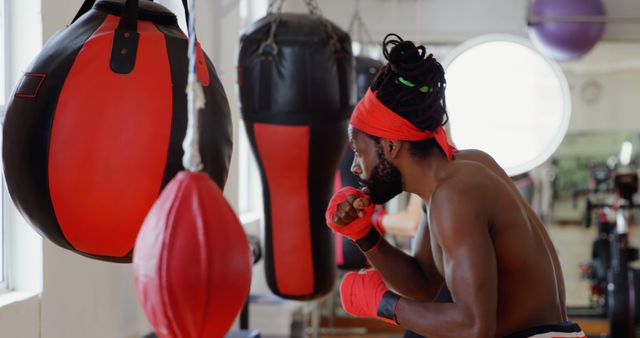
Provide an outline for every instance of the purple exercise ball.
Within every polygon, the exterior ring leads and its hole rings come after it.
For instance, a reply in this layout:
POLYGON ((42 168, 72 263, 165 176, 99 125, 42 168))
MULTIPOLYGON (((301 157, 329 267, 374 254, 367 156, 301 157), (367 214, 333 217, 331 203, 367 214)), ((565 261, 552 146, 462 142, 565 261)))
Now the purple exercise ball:
MULTIPOLYGON (((605 29, 605 22, 564 22, 551 20, 544 22, 531 22, 529 28, 529 35, 533 42, 539 45, 554 59, 560 61, 566 61, 579 58, 591 50, 601 38, 605 29)), ((605 17, 606 12, 602 0, 534 0, 529 9, 529 17, 561 17, 594 16, 605 17)))

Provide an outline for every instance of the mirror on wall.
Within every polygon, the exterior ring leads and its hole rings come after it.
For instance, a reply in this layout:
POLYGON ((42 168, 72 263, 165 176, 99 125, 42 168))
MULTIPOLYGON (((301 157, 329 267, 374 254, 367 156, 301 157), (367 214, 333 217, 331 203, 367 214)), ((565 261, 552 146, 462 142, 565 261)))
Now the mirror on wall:
POLYGON ((586 211, 586 199, 591 192, 612 189, 612 175, 616 172, 636 172, 638 167, 638 155, 640 148, 640 61, 637 57, 640 53, 640 43, 600 42, 593 51, 580 60, 562 63, 561 67, 568 81, 571 93, 572 113, 566 136, 552 156, 552 197, 546 202, 551 210, 552 219, 555 223, 583 225, 588 222, 586 211))
POLYGON ((552 194, 553 220, 559 224, 569 224, 586 225, 588 215, 587 214, 586 198, 591 192, 598 191, 606 192, 612 189, 614 171, 623 171, 637 170, 638 158, 640 147, 640 130, 637 132, 609 130, 611 131, 589 131, 573 132, 568 134, 552 157, 553 167, 552 194))

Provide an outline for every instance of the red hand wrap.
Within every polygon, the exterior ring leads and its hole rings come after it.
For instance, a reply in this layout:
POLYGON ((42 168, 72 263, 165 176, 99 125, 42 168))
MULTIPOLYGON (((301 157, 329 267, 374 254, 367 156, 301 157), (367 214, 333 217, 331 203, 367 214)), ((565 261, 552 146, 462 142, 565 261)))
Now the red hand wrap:
POLYGON ((375 207, 371 202, 364 210, 366 214, 345 226, 338 225, 333 222, 333 218, 336 213, 337 208, 340 203, 347 201, 347 196, 354 195, 358 197, 368 197, 368 196, 356 188, 350 187, 344 187, 336 192, 330 201, 325 216, 327 224, 333 231, 341 234, 354 241, 358 240, 366 236, 372 225, 372 220, 371 220, 375 207))
POLYGON ((388 213, 382 206, 378 206, 374 212, 372 221, 373 225, 380 233, 385 235, 386 231, 383 224, 383 217, 388 213))
POLYGON ((340 286, 340 291, 342 306, 346 312, 352 315, 360 317, 370 317, 378 319, 394 325, 398 324, 395 317, 395 313, 399 297, 387 288, 381 275, 377 270, 371 269, 358 272, 350 272, 345 275, 340 286))

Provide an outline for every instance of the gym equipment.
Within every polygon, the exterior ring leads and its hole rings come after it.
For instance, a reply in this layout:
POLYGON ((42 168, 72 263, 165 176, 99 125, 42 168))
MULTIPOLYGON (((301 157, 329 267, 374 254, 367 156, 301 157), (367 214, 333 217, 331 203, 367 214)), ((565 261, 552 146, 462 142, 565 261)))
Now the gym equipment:
MULTIPOLYGON (((181 168, 182 147, 187 121, 187 100, 184 89, 187 81, 187 38, 178 26, 176 16, 164 7, 150 1, 126 0, 85 0, 73 22, 50 39, 27 70, 8 104, 4 126, 3 153, 4 171, 9 192, 18 209, 39 233, 59 246, 88 257, 115 262, 131 262, 131 254, 136 236, 145 216, 162 189, 181 168)), ((223 189, 226 180, 232 147, 230 110, 224 90, 211 62, 198 45, 196 69, 204 88, 207 105, 200 113, 200 141, 205 171, 223 189)))
MULTIPOLYGON (((360 14, 360 4, 357 0, 355 10, 353 14, 347 30, 354 40, 354 42, 360 44, 360 51, 359 55, 355 56, 355 78, 357 101, 363 98, 379 69, 383 66, 382 62, 363 55, 367 45, 373 41, 365 24, 360 14)), ((367 259, 357 246, 351 241, 339 234, 335 234, 336 244, 336 260, 338 267, 342 270, 358 270, 368 267, 367 259)), ((348 143, 344 151, 336 176, 334 186, 334 192, 343 187, 349 186, 359 188, 358 179, 351 171, 351 166, 353 162, 354 154, 348 143)))
POLYGON ((364 97, 369 87, 373 81, 379 69, 385 65, 378 60, 373 59, 365 56, 355 56, 356 74, 356 84, 358 101, 359 100, 364 97))
MULTIPOLYGON (((343 270, 359 270, 367 267, 367 259, 357 246, 352 241, 344 239, 342 235, 336 234, 336 257, 338 267, 343 270)), ((358 100, 363 97, 372 81, 379 68, 383 66, 382 62, 363 56, 356 56, 356 87, 358 96, 358 100)), ((356 176, 351 173, 351 166, 353 162, 354 154, 351 148, 347 145, 341 160, 338 171, 336 174, 336 181, 334 185, 334 191, 346 186, 359 187, 358 180, 356 176)))
POLYGON ((553 58, 560 61, 565 61, 579 58, 591 50, 602 37, 605 27, 605 20, 595 20, 599 18, 604 19, 606 12, 602 0, 565 0, 561 1, 549 0, 534 0, 529 7, 529 37, 539 45, 553 58))
POLYGON ((633 208, 635 204, 633 196, 638 192, 638 186, 639 180, 637 172, 633 171, 634 172, 616 172, 614 176, 614 190, 620 197, 626 201, 630 208, 633 208))
POLYGON ((638 259, 638 249, 629 245, 628 240, 628 225, 624 209, 604 208, 598 214, 599 235, 593 244, 592 261, 583 267, 583 271, 591 282, 592 304, 590 308, 568 308, 569 316, 578 317, 585 317, 589 316, 605 318, 609 321, 610 333, 610 338, 635 338, 635 326, 640 323, 639 302, 637 295, 640 288, 640 271, 630 267, 630 264, 638 259))
POLYGON ((610 200, 610 193, 613 189, 611 179, 614 170, 605 163, 591 163, 589 166, 590 179, 587 189, 573 189, 572 194, 572 203, 574 210, 577 206, 578 196, 586 193, 585 203, 586 203, 584 218, 584 224, 587 228, 591 226, 592 222, 592 212, 595 208, 594 205, 607 205, 605 201, 610 200))
MULTIPOLYGON (((581 263, 582 276, 590 281, 590 288, 591 296, 590 303, 592 308, 604 309, 606 306, 607 276, 611 266, 611 242, 615 227, 615 220, 609 218, 611 214, 610 209, 601 209, 598 214, 597 222, 598 228, 598 234, 592 245, 592 250, 591 261, 581 263)), ((606 314, 602 311, 599 315, 603 316, 606 314)))
POLYGON ((218 187, 205 173, 180 172, 165 188, 142 225, 137 241, 133 257, 133 266, 136 289, 141 304, 151 324, 160 338, 177 338, 224 337, 244 304, 249 292, 251 276, 252 256, 247 238, 239 221, 218 187))
POLYGON ((271 1, 267 16, 259 20, 242 34, 238 63, 238 81, 242 115, 247 134, 259 165, 262 179, 265 216, 264 229, 264 259, 268 285, 274 293, 284 298, 306 300, 317 298, 331 291, 336 278, 335 265, 334 238, 324 222, 324 211, 331 196, 333 179, 346 142, 347 121, 355 103, 353 63, 350 36, 322 16, 315 1, 306 1, 310 14, 281 13, 283 1, 271 1))
POLYGON ((637 314, 635 312, 635 304, 637 304, 636 289, 635 279, 633 270, 629 266, 630 263, 638 259, 638 249, 628 246, 628 225, 622 210, 616 210, 616 230, 613 236, 611 244, 611 266, 608 272, 607 299, 610 334, 611 338, 634 338, 637 314))
POLYGON ((186 88, 188 103, 188 119, 186 135, 182 144, 184 152, 182 163, 186 170, 181 172, 166 186, 146 217, 136 241, 136 248, 133 258, 133 268, 136 290, 145 314, 161 338, 221 338, 226 334, 247 299, 251 282, 252 252, 242 225, 225 199, 220 188, 205 173, 200 171, 203 167, 199 144, 199 111, 207 105, 201 81, 196 74, 195 0, 191 0, 189 26, 189 74, 186 88))
MULTIPOLYGON (((632 171, 614 170, 603 165, 592 165, 590 169, 591 175, 590 187, 586 196, 585 202, 586 204, 585 209, 584 222, 586 227, 590 227, 592 219, 593 212, 599 210, 612 207, 631 210, 638 208, 637 204, 634 197, 639 188, 639 183, 638 172, 632 171)), ((574 208, 576 203, 578 194, 585 191, 574 190, 573 194, 574 208)))
MULTIPOLYGON (((262 258, 262 248, 260 242, 260 238, 256 236, 252 235, 248 235, 247 237, 251 248, 253 260, 253 265, 257 264, 262 258)), ((249 299, 247 299, 240 314, 239 319, 239 326, 240 330, 247 331, 249 330, 249 299)))

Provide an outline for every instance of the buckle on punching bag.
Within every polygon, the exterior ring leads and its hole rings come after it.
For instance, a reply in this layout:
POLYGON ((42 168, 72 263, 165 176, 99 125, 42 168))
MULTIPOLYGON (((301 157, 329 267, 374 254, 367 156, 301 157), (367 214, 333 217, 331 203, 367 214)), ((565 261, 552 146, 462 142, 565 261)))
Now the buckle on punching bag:
POLYGON ((111 70, 120 74, 127 74, 131 72, 135 65, 139 37, 139 33, 136 31, 127 30, 117 28, 114 33, 114 39, 112 47, 110 63, 111 70))

